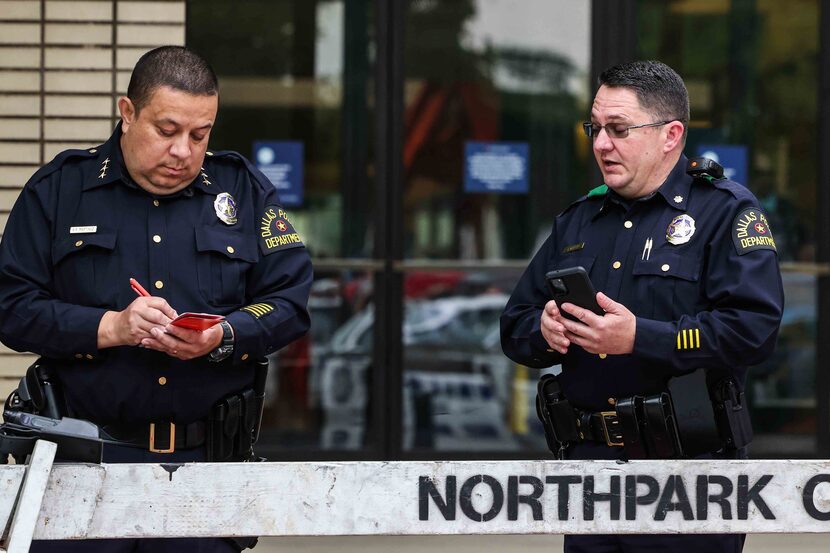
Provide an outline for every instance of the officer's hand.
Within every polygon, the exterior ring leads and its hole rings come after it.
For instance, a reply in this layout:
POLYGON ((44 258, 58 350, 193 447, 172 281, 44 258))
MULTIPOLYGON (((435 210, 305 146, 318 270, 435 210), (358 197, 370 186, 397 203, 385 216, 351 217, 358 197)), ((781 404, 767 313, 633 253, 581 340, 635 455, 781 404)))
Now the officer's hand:
POLYGON ((560 311, 555 301, 551 300, 546 304, 541 316, 541 322, 540 326, 543 337, 552 349, 562 354, 566 354, 571 341, 565 336, 566 328, 561 322, 562 316, 560 311))
POLYGON ((212 351, 220 345, 223 335, 222 326, 216 325, 203 331, 192 330, 171 325, 168 325, 164 328, 154 328, 151 332, 152 337, 141 340, 142 346, 162 352, 181 360, 188 360, 203 356, 212 351))
POLYGON ((126 345, 138 345, 142 339, 150 337, 152 328, 163 328, 178 315, 164 298, 152 296, 136 298, 127 308, 120 312, 110 311, 106 312, 99 323, 98 334, 98 349, 126 345))
POLYGON ((597 293, 597 301, 599 305, 605 312, 605 316, 600 316, 588 310, 569 303, 563 304, 562 310, 576 317, 579 321, 573 321, 563 318, 559 319, 566 329, 564 334, 571 342, 580 346, 590 353, 625 354, 632 352, 636 330, 636 317, 623 305, 612 300, 602 293, 597 293))

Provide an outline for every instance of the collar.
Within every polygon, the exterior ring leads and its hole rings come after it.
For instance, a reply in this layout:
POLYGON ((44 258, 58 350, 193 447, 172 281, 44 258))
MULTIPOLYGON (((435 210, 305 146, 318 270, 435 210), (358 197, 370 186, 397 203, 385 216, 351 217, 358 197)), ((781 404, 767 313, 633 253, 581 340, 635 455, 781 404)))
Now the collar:
POLYGON ((119 142, 121 134, 121 123, 119 122, 116 126, 113 133, 107 141, 96 148, 91 148, 88 152, 97 154, 95 161, 95 170, 87 175, 83 187, 84 191, 99 187, 119 180, 123 180, 124 173, 122 156, 119 142))
POLYGON ((694 178, 686 173, 686 169, 688 161, 685 155, 681 153, 680 157, 664 183, 661 185, 656 194, 664 199, 668 205, 680 211, 685 211, 689 200, 689 195, 694 178))
POLYGON ((609 188, 592 219, 598 217, 607 207, 610 202, 622 205, 633 204, 639 201, 645 202, 657 198, 661 198, 670 206, 679 211, 685 211, 689 200, 689 193, 694 179, 686 173, 687 158, 682 153, 680 158, 662 185, 653 193, 646 197, 634 200, 625 200, 609 188))
MULTIPOLYGON (((88 190, 119 181, 129 187, 140 188, 133 180, 126 169, 120 144, 121 132, 121 121, 116 126, 111 137, 103 144, 88 151, 96 155, 96 171, 87 175, 83 189, 88 190)), ((203 166, 195 179, 185 188, 172 195, 160 196, 169 198, 184 194, 192 194, 195 190, 211 195, 218 195, 221 191, 209 172, 203 166)))

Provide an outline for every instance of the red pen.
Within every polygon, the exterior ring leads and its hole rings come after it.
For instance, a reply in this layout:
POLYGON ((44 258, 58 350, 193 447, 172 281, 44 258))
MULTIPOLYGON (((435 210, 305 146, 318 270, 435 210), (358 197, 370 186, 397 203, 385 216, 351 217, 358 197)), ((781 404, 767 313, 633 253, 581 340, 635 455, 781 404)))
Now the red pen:
POLYGON ((151 294, 146 291, 139 282, 134 279, 134 278, 130 278, 129 281, 132 289, 140 296, 149 297, 151 294))

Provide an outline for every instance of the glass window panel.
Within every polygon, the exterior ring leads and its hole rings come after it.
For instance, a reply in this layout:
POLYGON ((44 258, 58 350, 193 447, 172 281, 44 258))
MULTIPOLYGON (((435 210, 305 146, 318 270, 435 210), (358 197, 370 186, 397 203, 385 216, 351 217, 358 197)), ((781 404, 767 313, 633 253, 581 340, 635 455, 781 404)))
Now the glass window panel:
POLYGON ((372 273, 359 271, 335 271, 317 270, 309 302, 312 329, 308 335, 271 356, 261 443, 257 451, 264 455, 278 456, 281 450, 361 450, 371 441, 367 433, 370 404, 370 376, 374 309, 370 301, 372 273))
MULTIPOLYGON (((590 3, 564 0, 524 0, 518 10, 513 0, 462 0, 450 2, 415 0, 408 4, 405 20, 405 119, 403 157, 405 180, 404 200, 405 256, 409 258, 482 259, 528 258, 541 235, 549 231, 553 215, 586 191, 589 152, 579 126, 589 106, 590 3), (516 142, 528 144, 529 156, 521 164, 529 182, 528 192, 516 194, 465 192, 465 146, 469 142, 516 142)), ((505 166, 496 164, 492 171, 503 171, 505 166)))
MULTIPOLYGON (((539 242, 549 233, 554 215, 586 190, 590 153, 579 126, 589 106, 590 4, 553 0, 526 0, 519 11, 510 0, 470 0, 451 2, 416 0, 409 3, 405 19, 404 217, 405 257, 409 259, 483 260, 528 259, 539 242), (527 193, 469 192, 465 186, 466 149, 469 143, 521 143, 528 147, 528 157, 519 161, 528 179, 527 193)), ((446 270, 406 271, 404 284, 402 449, 415 455, 429 455, 433 452, 540 452, 547 448, 535 411, 535 391, 540 372, 517 365, 504 356, 499 341, 499 317, 522 268, 505 268, 490 271, 446 270)), ((487 178, 510 169, 502 158, 484 172, 487 178)))
POLYGON ((700 145, 723 144, 743 146, 747 154, 747 175, 743 184, 755 193, 768 215, 782 263, 786 301, 777 351, 766 363, 750 369, 747 391, 756 437, 750 452, 755 456, 807 456, 816 454, 816 277, 792 271, 787 262, 814 262, 817 185, 817 108, 819 41, 819 1, 799 0, 784 3, 771 0, 639 0, 638 5, 639 57, 661 59, 682 74, 690 91, 691 119, 686 155, 698 155, 700 145))
POLYGON ((403 417, 402 445, 404 450, 417 452, 522 451, 542 451, 545 447, 544 437, 535 412, 536 381, 543 372, 517 365, 503 355, 500 344, 499 318, 521 269, 495 271, 415 271, 406 273, 405 282, 403 417))

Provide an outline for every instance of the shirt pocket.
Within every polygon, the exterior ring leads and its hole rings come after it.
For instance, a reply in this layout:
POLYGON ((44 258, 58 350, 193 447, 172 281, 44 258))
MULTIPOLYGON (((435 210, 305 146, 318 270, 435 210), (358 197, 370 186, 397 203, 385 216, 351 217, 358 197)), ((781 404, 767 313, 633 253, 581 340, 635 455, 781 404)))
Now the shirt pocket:
POLYGON ((241 306, 245 298, 247 272, 258 259, 255 241, 246 235, 229 230, 213 228, 196 229, 197 262, 197 277, 200 293, 209 304, 216 306, 241 306))
POLYGON ((677 253, 655 251, 648 260, 636 260, 632 272, 635 283, 635 294, 640 306, 638 314, 661 320, 672 320, 685 313, 690 313, 697 304, 700 292, 699 282, 702 265, 701 257, 694 252, 677 253))
POLYGON ((117 268, 117 261, 114 254, 118 234, 114 231, 100 231, 93 234, 85 234, 71 235, 55 241, 52 248, 52 262, 54 269, 54 279, 57 295, 68 302, 97 307, 115 307, 117 285, 115 272, 117 268))

